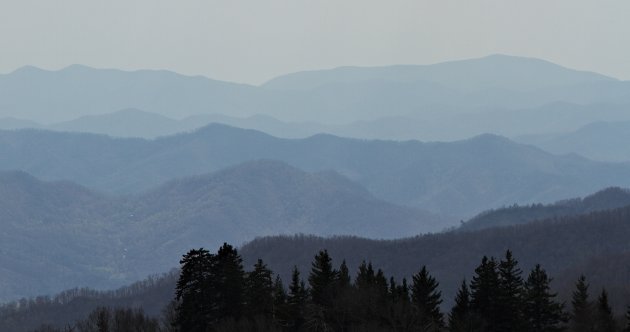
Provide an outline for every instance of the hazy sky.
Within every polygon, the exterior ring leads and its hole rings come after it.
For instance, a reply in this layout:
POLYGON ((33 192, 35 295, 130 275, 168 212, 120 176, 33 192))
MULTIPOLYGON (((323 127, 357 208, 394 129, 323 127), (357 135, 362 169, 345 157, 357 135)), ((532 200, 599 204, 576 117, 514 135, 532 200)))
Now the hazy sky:
POLYGON ((0 0, 0 72, 6 73, 24 65, 33 65, 49 69, 57 69, 76 63, 97 67, 167 69, 187 74, 201 74, 212 78, 256 84, 283 73, 348 65, 424 64, 500 53, 543 58, 569 67, 594 71, 624 79, 630 79, 630 0, 587 0, 437 0, 433 1, 367 0, 179 0, 38 0, 0 0))

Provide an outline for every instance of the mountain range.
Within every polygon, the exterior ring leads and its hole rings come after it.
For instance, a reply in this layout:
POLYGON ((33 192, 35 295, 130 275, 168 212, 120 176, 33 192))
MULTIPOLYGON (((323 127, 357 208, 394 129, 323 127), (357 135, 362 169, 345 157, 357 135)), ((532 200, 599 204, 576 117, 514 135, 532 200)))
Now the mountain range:
POLYGON ((609 122, 597 121, 581 127, 576 130, 563 133, 553 133, 545 135, 529 135, 515 138, 517 141, 535 145, 553 153, 561 154, 574 153, 581 155, 594 160, 613 161, 630 161, 630 147, 623 143, 630 140, 630 121, 619 121, 609 122))
POLYGON ((521 206, 516 204, 512 206, 488 210, 472 218, 461 225, 458 230, 468 231, 503 226, 511 226, 528 223, 541 220, 579 215, 625 207, 630 205, 630 190, 616 187, 610 187, 582 198, 565 199, 551 204, 534 204, 521 206))
POLYGON ((3 258, 0 267, 0 299, 14 299, 20 296, 45 294, 77 286, 109 288, 125 284, 176 266, 181 254, 192 247, 217 246, 225 241, 237 244, 264 235, 306 233, 327 236, 338 234, 355 234, 372 238, 393 238, 440 230, 449 225, 449 221, 421 210, 399 206, 376 199, 360 186, 333 172, 307 173, 279 162, 269 161, 255 161, 232 167, 215 173, 174 180, 140 195, 121 197, 100 194, 68 182, 43 182, 23 172, 0 172, 0 252, 3 258))
MULTIPOLYGON (((257 115, 271 116, 283 122, 316 123, 327 132, 344 136, 376 135, 364 126, 374 122, 373 127, 385 119, 407 119, 403 121, 390 121, 382 134, 392 135, 366 138, 406 138, 440 140, 452 140, 500 129, 507 131, 495 133, 510 136, 542 133, 528 121, 517 128, 506 114, 483 126, 486 122, 499 114, 534 113, 524 118, 548 125, 555 132, 565 131, 570 124, 559 121, 545 121, 544 112, 536 112, 540 108, 554 108, 558 105, 567 105, 578 114, 582 108, 598 110, 587 114, 588 122, 630 120, 627 112, 607 111, 608 108, 627 110, 630 103, 630 83, 594 73, 572 70, 542 60, 501 55, 494 56, 429 65, 416 65, 377 67, 344 67, 335 69, 295 73, 278 77, 260 86, 254 86, 217 81, 198 76, 185 76, 170 72, 143 70, 131 72, 109 69, 97 69, 75 65, 54 72, 28 66, 0 76, 0 118, 12 117, 49 125, 69 121, 81 117, 105 114, 131 108, 146 111, 179 120, 192 116, 217 113, 232 118, 245 118, 257 115), (463 134, 459 123, 466 123, 468 118, 480 120, 463 134)), ((312 127, 304 125, 302 137, 310 135, 312 127)), ((162 123, 158 121, 154 126, 158 132, 162 123)), ((577 126, 589 123, 578 120, 577 126)), ((555 120, 567 119, 559 115, 555 120)))
POLYGON ((278 236, 261 238, 248 243, 240 249, 247 267, 260 258, 285 279, 290 277, 293 267, 297 266, 305 279, 310 269, 314 254, 323 249, 327 249, 333 259, 333 264, 338 267, 344 259, 351 271, 356 271, 362 261, 371 261, 375 267, 383 269, 386 275, 392 275, 399 280, 404 277, 408 279, 425 265, 430 272, 440 283, 439 289, 442 293, 447 308, 452 304, 456 292, 464 278, 469 281, 483 256, 499 258, 504 258, 506 250, 511 249, 525 277, 536 264, 540 264, 553 279, 551 286, 555 292, 559 292, 560 298, 568 303, 576 281, 580 274, 584 274, 591 285, 590 291, 593 298, 605 286, 610 295, 611 304, 619 314, 626 311, 630 294, 628 290, 630 255, 630 246, 627 239, 630 234, 630 206, 575 216, 552 218, 526 224, 467 232, 454 231, 437 234, 423 235, 405 239, 382 241, 350 237, 325 238, 309 236, 278 236))
MULTIPOLYGON (((297 265, 303 279, 307 280, 314 254, 323 249, 327 249, 336 267, 345 259, 352 276, 356 275, 357 268, 362 261, 371 262, 376 269, 382 269, 386 275, 392 275, 398 280, 412 277, 424 264, 437 280, 444 301, 442 309, 446 312, 452 304, 455 293, 463 278, 469 279, 484 255, 501 259, 507 249, 511 249, 525 275, 536 264, 541 264, 552 278, 551 287, 553 292, 559 292, 559 299, 568 303, 576 280, 582 273, 586 276, 592 298, 604 287, 608 290, 613 311, 618 314, 625 312, 628 298, 628 265, 630 261, 630 248, 627 239, 630 234, 630 205, 621 208, 605 210, 578 215, 557 215, 553 218, 517 225, 462 232, 457 230, 438 234, 430 234, 395 240, 378 240, 347 236, 323 237, 300 235, 262 237, 243 245, 239 250, 244 259, 244 266, 247 271, 260 258, 285 280, 289 280, 293 267, 297 265)), ((12 327, 17 331, 27 331, 44 323, 60 326, 83 317, 96 306, 111 305, 140 306, 153 315, 160 314, 160 309, 166 306, 173 296, 176 273, 170 273, 162 277, 154 278, 112 292, 97 292, 86 290, 71 290, 52 297, 39 299, 0 306, 0 328, 12 327)), ((599 199, 621 195, 622 190, 611 188, 573 203, 604 208, 599 199)), ((217 248, 210 246, 211 252, 217 248)))
POLYGON ((278 160, 307 171, 333 170, 364 186, 376 197, 397 204, 412 206, 443 215, 461 218, 467 218, 485 210, 515 203, 551 202, 568 197, 582 196, 608 186, 630 186, 630 164, 596 162, 575 156, 556 156, 530 146, 518 144, 499 136, 483 135, 467 140, 445 143, 405 142, 349 139, 326 135, 317 135, 304 139, 281 139, 251 130, 244 130, 221 125, 211 125, 194 132, 159 138, 154 140, 113 138, 101 135, 51 132, 38 130, 0 131, 0 170, 22 170, 45 180, 69 180, 90 188, 108 193, 139 193, 178 177, 203 174, 248 161, 262 159, 278 160))

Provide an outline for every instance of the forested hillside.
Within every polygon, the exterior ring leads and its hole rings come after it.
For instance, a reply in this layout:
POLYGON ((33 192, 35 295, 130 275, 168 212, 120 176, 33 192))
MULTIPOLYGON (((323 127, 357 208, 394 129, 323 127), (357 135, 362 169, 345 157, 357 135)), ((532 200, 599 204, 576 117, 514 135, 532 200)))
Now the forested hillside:
POLYGON ((449 221, 420 210, 399 206, 376 199, 359 185, 333 172, 308 173, 279 162, 257 161, 233 167, 216 173, 175 180, 143 194, 129 197, 115 197, 99 194, 68 182, 43 182, 21 172, 0 173, 0 239, 3 263, 0 269, 0 299, 12 299, 28 295, 46 294, 66 288, 88 286, 102 288, 116 287, 175 266, 180 253, 192 246, 215 246, 225 241, 239 244, 262 235, 305 233, 322 235, 353 234, 374 238, 393 238, 443 229, 449 221), (50 277, 40 281, 43 272, 50 277))
POLYGON ((476 230, 500 226, 507 226, 521 224, 545 219, 571 216, 593 212, 623 207, 630 205, 630 190, 615 187, 611 187, 590 195, 583 198, 578 198, 562 200, 552 204, 536 204, 520 206, 516 204, 512 206, 489 210, 484 212, 462 224, 459 228, 461 230, 476 230))
POLYGON ((127 286, 112 291, 102 291, 86 288, 77 288, 64 291, 51 296, 42 296, 6 303, 0 306, 0 330, 13 332, 32 331, 43 326, 55 327, 59 328, 72 325, 77 321, 84 319, 94 310, 99 307, 120 308, 141 308, 144 313, 152 317, 158 317, 162 315, 173 297, 176 282, 179 276, 179 270, 174 270, 166 274, 153 276, 127 286))
POLYGON ((595 290, 606 284, 611 290, 611 301, 618 310, 622 309, 630 298, 627 281, 630 277, 628 272, 630 245, 627 239, 630 234, 630 207, 607 211, 595 212, 577 216, 554 219, 521 225, 467 232, 452 231, 447 233, 424 235, 400 240, 380 241, 351 237, 324 238, 309 236, 286 236, 266 237, 255 240, 242 247, 241 252, 247 265, 261 257, 275 271, 287 279, 294 264, 302 270, 309 269, 311 253, 326 247, 333 258, 345 258, 350 270, 354 271, 363 260, 367 260, 397 278, 410 275, 420 267, 425 264, 442 284, 441 289, 447 299, 452 298, 462 278, 469 278, 480 256, 500 257, 507 249, 511 249, 519 260, 523 269, 527 270, 539 263, 556 279, 554 286, 567 299, 569 286, 582 272, 592 281, 595 290))

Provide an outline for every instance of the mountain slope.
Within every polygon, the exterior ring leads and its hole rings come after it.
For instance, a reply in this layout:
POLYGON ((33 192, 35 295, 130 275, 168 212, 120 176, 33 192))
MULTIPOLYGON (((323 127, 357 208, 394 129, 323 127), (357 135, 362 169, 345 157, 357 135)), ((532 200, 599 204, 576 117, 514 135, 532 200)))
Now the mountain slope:
POLYGON ((345 259, 350 270, 355 272, 362 260, 371 261, 375 266, 383 269, 387 275, 393 275, 397 278, 408 278, 425 265, 440 283, 440 288, 447 304, 451 302, 463 278, 469 280, 483 255, 501 258, 507 249, 512 250, 522 269, 527 272, 536 264, 541 264, 554 279, 553 287, 561 292, 563 299, 569 299, 575 281, 582 272, 591 281, 592 289, 597 290, 603 286, 614 290, 611 301, 617 309, 625 311, 629 288, 627 267, 630 262, 630 245, 627 239, 630 235, 630 207, 516 226, 469 232, 452 232, 419 236, 411 238, 391 241, 379 241, 350 237, 325 238, 302 236, 280 236, 257 239, 240 248, 247 264, 251 264, 261 257, 270 268, 282 275, 283 279, 289 278, 293 266, 297 266, 303 273, 308 273, 314 254, 326 247, 337 266, 345 259))
POLYGON ((46 127, 49 129, 58 131, 83 132, 108 135, 118 137, 146 137, 150 138, 160 136, 164 136, 186 130, 187 128, 182 127, 178 121, 157 114, 134 109, 128 109, 106 114, 85 116, 69 121, 54 124, 46 127))
POLYGON ((186 76, 166 71, 141 70, 132 72, 110 69, 96 69, 78 65, 74 65, 58 71, 48 71, 32 67, 25 67, 8 74, 0 75, 0 115, 8 111, 15 116, 45 122, 56 122, 86 115, 102 114, 115 110, 134 108, 149 110, 165 115, 205 113, 209 111, 227 109, 233 114, 241 114, 242 109, 252 108, 250 100, 259 95, 258 89, 252 86, 218 81, 198 76, 186 76))
POLYGON ((622 143, 630 140, 630 121, 617 121, 613 122, 594 122, 586 125, 574 131, 568 133, 543 136, 529 136, 517 138, 520 141, 530 143, 553 153, 576 153, 595 160, 612 161, 630 161, 630 149, 627 145, 622 143))
POLYGON ((535 204, 524 206, 513 206, 486 211, 478 215, 461 225, 460 230, 469 231, 501 226, 511 226, 546 219, 572 216, 606 210, 630 206, 630 190, 614 187, 602 190, 594 194, 581 198, 569 199, 546 205, 540 204, 535 204))
POLYGON ((604 103, 625 105, 630 104, 630 82, 620 81, 601 75, 567 69, 542 60, 496 55, 483 58, 442 63, 425 66, 396 66, 376 68, 341 68, 333 70, 293 74, 278 78, 261 87, 217 81, 198 76, 186 76, 166 71, 141 70, 132 72, 108 69, 97 69, 76 65, 57 71, 47 71, 28 66, 0 76, 0 117, 11 116, 47 124, 89 115, 103 114, 116 110, 135 108, 174 118, 180 118, 197 114, 214 113, 243 117, 261 114, 292 122, 312 121, 330 124, 342 124, 388 117, 419 117, 428 122, 435 122, 433 111, 438 110, 454 114, 469 113, 498 108, 516 109, 531 108, 558 101, 580 104, 604 103))
POLYGON ((470 91, 503 88, 507 90, 521 91, 604 81, 614 81, 614 79, 595 73, 571 70, 540 59, 501 55, 493 55, 481 58, 447 62, 430 65, 404 65, 381 67, 344 67, 327 70, 300 72, 284 75, 273 79, 265 83, 263 87, 272 89, 291 90, 311 90, 332 84, 354 84, 377 80, 405 83, 422 81, 436 83, 442 86, 463 91, 470 91))
MULTIPOLYGON (((333 265, 338 266, 343 258, 347 262, 351 274, 355 275, 358 265, 364 260, 372 262, 375 268, 382 268, 386 275, 393 275, 399 280, 404 277, 408 279, 424 265, 439 282, 446 311, 453 302, 454 296, 463 278, 469 280, 484 254, 501 259, 507 249, 511 249, 525 274, 536 264, 541 264, 553 279, 552 290, 560 293, 560 300, 569 301, 577 276, 584 274, 591 285, 591 297, 604 286, 609 292, 611 305, 616 313, 622 313, 626 310, 629 286, 627 266, 630 262, 630 245, 627 240, 630 235, 630 207, 619 209, 544 221, 523 225, 468 232, 452 232, 419 236, 396 240, 371 240, 355 237, 341 237, 325 238, 305 235, 262 237, 246 244, 239 249, 244 259, 244 265, 247 270, 260 258, 275 272, 280 274, 286 283, 294 266, 299 268, 305 280, 310 270, 313 257, 320 249, 327 248, 333 260, 333 265)), ((172 273, 163 278, 150 280, 120 291, 82 295, 80 291, 64 293, 48 302, 40 301, 25 309, 12 306, 0 307, 0 327, 11 326, 24 320, 61 324, 78 317, 98 305, 124 305, 143 306, 150 314, 158 313, 160 305, 166 305, 172 296, 176 275, 172 273)), ((215 250, 217 246, 209 246, 210 251, 215 250)))
POLYGON ((44 183, 22 172, 0 173, 0 249, 2 256, 0 267, 0 300, 42 294, 79 286, 103 287, 112 288, 176 266, 181 254, 193 247, 217 246, 225 241, 238 244, 259 236, 277 234, 310 233, 324 235, 351 233, 373 238, 392 238, 438 230, 447 226, 449 221, 419 210, 398 206, 375 199, 365 189, 335 173, 307 173, 279 162, 257 160, 212 174, 175 180, 144 194, 121 198, 101 195, 67 182, 44 183), (42 273, 48 276, 41 281, 42 273))
POLYGON ((328 135, 318 135, 304 139, 280 139, 252 130, 243 130, 220 125, 211 125, 195 132, 152 140, 132 139, 116 139, 97 135, 58 133, 34 130, 12 131, 0 131, 0 170, 20 169, 47 180, 63 179, 74 181, 90 188, 118 193, 138 193, 177 177, 202 174, 252 160, 265 159, 279 160, 308 171, 334 170, 365 187, 378 198, 405 205, 414 206, 440 214, 467 218, 484 210, 514 203, 550 202, 569 197, 582 196, 608 186, 630 186, 630 165, 595 162, 573 156, 555 156, 530 146, 517 144, 499 136, 483 135, 472 139, 448 143, 424 143, 416 141, 399 142, 346 139, 328 135))

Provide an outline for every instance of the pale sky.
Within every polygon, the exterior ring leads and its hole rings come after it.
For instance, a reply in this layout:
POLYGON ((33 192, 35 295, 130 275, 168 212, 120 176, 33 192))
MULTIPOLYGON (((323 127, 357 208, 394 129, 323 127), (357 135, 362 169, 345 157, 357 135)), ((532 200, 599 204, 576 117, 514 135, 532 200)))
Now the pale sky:
POLYGON ((221 80, 258 84, 278 75, 295 71, 328 68, 346 65, 372 66, 396 64, 424 64, 483 56, 496 53, 542 58, 572 68, 594 71, 623 79, 630 79, 630 0, 437 0, 431 1, 373 0, 178 0, 0 0, 0 73, 6 73, 27 64, 49 69, 57 69, 76 63, 100 68, 141 69, 166 69, 189 75, 202 75, 221 80))

